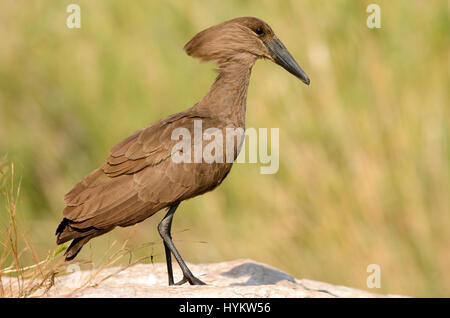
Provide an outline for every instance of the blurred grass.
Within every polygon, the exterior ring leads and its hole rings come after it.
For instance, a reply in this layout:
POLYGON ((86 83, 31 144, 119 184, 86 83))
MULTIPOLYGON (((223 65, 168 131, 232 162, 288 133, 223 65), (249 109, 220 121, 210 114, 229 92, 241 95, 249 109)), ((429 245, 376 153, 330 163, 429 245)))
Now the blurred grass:
MULTIPOLYGON (((216 191, 182 204, 174 223, 174 237, 184 258, 191 262, 209 262, 248 257, 273 265, 293 275, 366 289, 367 266, 373 263, 381 265, 381 292, 423 296, 450 296, 450 205, 449 8, 447 1, 376 1, 381 7, 382 29, 366 28, 366 8, 370 1, 132 1, 81 1, 82 29, 69 29, 65 26, 67 1, 22 1, 4 0, 0 4, 0 157, 7 153, 21 179, 21 196, 17 216, 33 240, 36 251, 42 258, 55 247, 54 231, 60 220, 64 194, 78 181, 104 161, 111 146, 131 133, 165 116, 189 108, 206 93, 215 76, 213 64, 203 64, 185 55, 183 45, 197 32, 216 23, 238 16, 258 16, 269 23, 312 80, 308 88, 282 69, 266 61, 257 62, 253 70, 248 96, 247 127, 280 127, 280 171, 274 175, 260 175, 258 165, 246 164, 235 165, 226 181, 216 191)), ((111 241, 128 239, 132 248, 155 240, 155 251, 141 249, 141 255, 154 253, 156 261, 164 261, 163 248, 155 227, 163 215, 158 215, 132 228, 118 229, 91 242, 80 255, 101 258, 111 241)), ((1 201, 0 225, 8 223, 1 201)))

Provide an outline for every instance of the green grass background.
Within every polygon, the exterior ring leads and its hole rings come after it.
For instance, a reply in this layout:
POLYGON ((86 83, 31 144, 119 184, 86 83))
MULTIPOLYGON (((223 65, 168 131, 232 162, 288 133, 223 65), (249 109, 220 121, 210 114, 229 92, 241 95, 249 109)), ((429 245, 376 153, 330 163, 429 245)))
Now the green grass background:
MULTIPOLYGON (((366 25, 368 1, 215 1, 76 1, 81 7, 81 29, 67 29, 65 7, 75 1, 19 1, 5 0, 0 2, 0 152, 15 164, 17 181, 21 178, 21 195, 17 212, 22 230, 31 237, 40 256, 55 248, 54 231, 61 218, 64 194, 85 175, 104 162, 111 146, 131 133, 165 116, 189 108, 206 93, 215 77, 214 65, 202 63, 185 55, 182 47, 194 34, 209 26, 237 16, 256 16, 268 22, 312 80, 309 88, 279 67, 267 61, 258 61, 253 69, 247 104, 247 127, 280 127, 280 169, 276 175, 260 175, 258 164, 236 164, 223 185, 213 192, 182 204, 174 220, 173 237, 183 256, 190 262, 209 262, 249 258, 275 266, 295 276, 366 289, 367 265, 381 265, 381 292, 421 296, 450 296, 450 156, 449 5, 447 1, 376 1, 381 7, 382 29, 369 29, 366 25)), ((80 255, 80 259, 101 258, 112 241, 129 239, 129 248, 138 248, 145 242, 155 242, 154 248, 139 249, 134 257, 152 253, 155 261, 164 262, 163 246, 155 228, 163 213, 159 213, 139 225, 114 231, 91 242, 80 255)), ((1 201, 0 227, 8 225, 1 201)))

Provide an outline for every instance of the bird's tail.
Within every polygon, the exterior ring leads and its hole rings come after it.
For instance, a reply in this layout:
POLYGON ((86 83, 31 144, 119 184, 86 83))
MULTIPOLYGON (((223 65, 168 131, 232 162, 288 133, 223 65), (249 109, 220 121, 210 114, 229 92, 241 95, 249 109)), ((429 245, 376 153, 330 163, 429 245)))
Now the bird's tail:
POLYGON ((58 245, 68 241, 72 240, 70 245, 64 253, 66 262, 75 258, 80 251, 83 246, 91 239, 97 236, 105 233, 110 231, 112 229, 99 229, 92 227, 85 229, 81 230, 71 227, 68 219, 64 218, 56 230, 57 242, 58 245))

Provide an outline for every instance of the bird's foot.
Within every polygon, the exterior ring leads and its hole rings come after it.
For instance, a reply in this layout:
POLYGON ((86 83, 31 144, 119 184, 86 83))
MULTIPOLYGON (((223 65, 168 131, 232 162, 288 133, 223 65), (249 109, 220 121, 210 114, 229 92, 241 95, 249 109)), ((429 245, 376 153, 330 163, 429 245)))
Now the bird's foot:
POLYGON ((177 285, 182 285, 186 283, 187 282, 189 282, 190 285, 206 285, 206 283, 205 283, 199 279, 194 276, 190 277, 188 277, 184 275, 182 279, 178 282, 174 284, 177 285))

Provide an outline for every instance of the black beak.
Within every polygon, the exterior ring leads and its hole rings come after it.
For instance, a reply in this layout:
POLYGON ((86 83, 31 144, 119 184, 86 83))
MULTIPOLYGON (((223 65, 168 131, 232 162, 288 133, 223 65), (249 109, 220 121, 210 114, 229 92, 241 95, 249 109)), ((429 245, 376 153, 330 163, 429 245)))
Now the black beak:
POLYGON ((265 44, 269 51, 269 53, 276 63, 298 78, 303 82, 308 85, 310 84, 310 79, 306 74, 300 67, 294 59, 280 40, 276 38, 269 41, 265 44))

